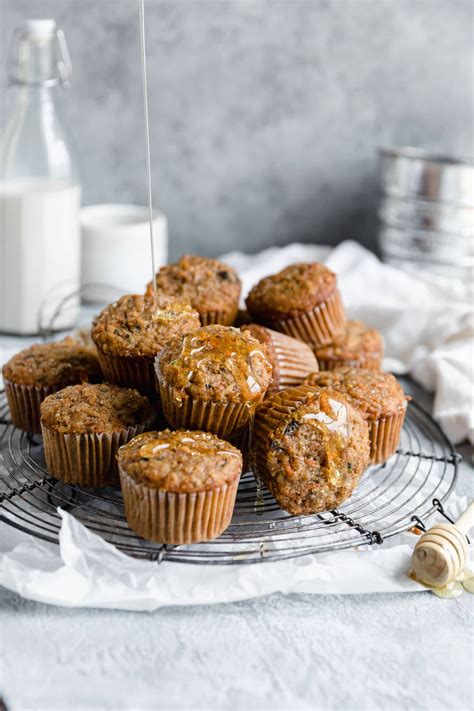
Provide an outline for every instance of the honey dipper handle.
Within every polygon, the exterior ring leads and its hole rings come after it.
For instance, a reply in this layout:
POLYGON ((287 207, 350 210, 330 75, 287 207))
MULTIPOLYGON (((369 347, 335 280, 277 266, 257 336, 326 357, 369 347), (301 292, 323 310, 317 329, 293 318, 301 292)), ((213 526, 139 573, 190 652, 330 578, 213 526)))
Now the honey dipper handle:
POLYGON ((455 523, 456 527, 464 534, 467 534, 474 525, 474 500, 455 523))

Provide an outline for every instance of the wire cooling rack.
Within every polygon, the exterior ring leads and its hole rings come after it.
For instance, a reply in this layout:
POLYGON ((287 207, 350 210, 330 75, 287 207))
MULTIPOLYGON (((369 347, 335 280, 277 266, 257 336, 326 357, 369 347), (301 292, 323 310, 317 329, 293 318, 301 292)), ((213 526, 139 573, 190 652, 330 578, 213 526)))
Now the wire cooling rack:
POLYGON ((365 545, 378 544, 424 520, 449 496, 455 482, 459 457, 450 442, 432 418, 414 401, 410 402, 399 448, 395 455, 383 465, 371 467, 366 471, 352 497, 338 509, 312 516, 293 516, 281 510, 269 492, 259 490, 250 471, 242 476, 231 526, 218 538, 210 543, 182 546, 170 546, 147 542, 139 538, 127 527, 120 489, 91 490, 64 484, 51 477, 45 467, 41 438, 21 432, 10 423, 5 395, 0 391, 0 520, 22 531, 44 540, 57 543, 61 520, 56 508, 60 507, 71 513, 89 529, 131 556, 150 560, 200 564, 240 564, 293 558, 310 554, 365 545))

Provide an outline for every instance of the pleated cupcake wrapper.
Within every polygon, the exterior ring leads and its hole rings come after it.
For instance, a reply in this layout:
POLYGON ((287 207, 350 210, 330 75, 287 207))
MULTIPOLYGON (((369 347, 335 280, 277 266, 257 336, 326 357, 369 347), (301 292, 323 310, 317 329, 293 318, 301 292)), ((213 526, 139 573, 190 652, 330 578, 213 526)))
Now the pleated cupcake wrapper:
POLYGON ((57 433, 42 424, 41 428, 43 436, 44 452, 47 468, 50 474, 65 483, 94 488, 98 488, 119 483, 116 455, 119 448, 135 436, 145 431, 151 423, 147 421, 145 424, 135 426, 111 433, 87 433, 75 434, 57 433))
POLYGON ((265 403, 258 409, 254 422, 250 463, 256 478, 264 482, 272 491, 271 482, 271 476, 269 476, 266 463, 268 451, 271 444, 271 436, 284 418, 291 415, 293 411, 305 402, 309 390, 303 386, 282 391, 278 399, 272 398, 271 406, 265 403))
POLYGON ((148 487, 136 481, 119 465, 119 471, 126 516, 129 527, 138 535, 148 540, 175 545, 187 544, 210 540, 220 535, 229 525, 232 517, 239 481, 238 476, 235 481, 210 491, 191 493, 174 493, 148 487))
POLYGON ((368 422, 369 426, 370 452, 370 464, 382 463, 387 460, 397 449, 403 424, 405 417, 405 411, 403 413, 382 418, 368 422))
POLYGON ((18 428, 24 431, 39 434, 41 434, 40 413, 40 404, 47 396, 58 391, 61 387, 53 386, 32 386, 14 383, 4 378, 4 385, 10 412, 12 422, 18 428))
POLYGON ((340 295, 337 289, 328 299, 310 311, 297 317, 287 319, 275 320, 272 326, 277 330, 311 345, 314 349, 331 343, 335 337, 344 331, 346 324, 346 316, 340 295))
POLYGON ((217 310, 215 311, 209 311, 204 313, 200 313, 200 320, 203 327, 214 324, 219 324, 227 326, 233 325, 237 316, 238 309, 237 305, 230 311, 217 310))
POLYGON ((230 438, 236 436, 248 423, 252 412, 246 404, 227 402, 215 402, 199 400, 183 394, 178 401, 175 396, 173 388, 169 386, 159 377, 160 396, 163 413, 168 422, 175 428, 196 429, 211 432, 223 438, 230 438))
POLYGON ((145 356, 139 357, 129 357, 113 356, 97 349, 100 366, 105 380, 111 383, 125 387, 134 388, 145 395, 157 398, 158 392, 154 367, 154 358, 145 356))
POLYGON ((316 358, 308 345, 284 334, 267 329, 271 338, 276 364, 274 371, 274 379, 266 395, 299 384, 309 375, 314 372, 318 371, 318 364, 316 358))
POLYGON ((320 372, 321 371, 326 371, 335 370, 342 367, 362 368, 372 370, 380 370, 381 366, 381 355, 368 356, 362 355, 361 357, 353 359, 325 359, 317 357, 320 372))

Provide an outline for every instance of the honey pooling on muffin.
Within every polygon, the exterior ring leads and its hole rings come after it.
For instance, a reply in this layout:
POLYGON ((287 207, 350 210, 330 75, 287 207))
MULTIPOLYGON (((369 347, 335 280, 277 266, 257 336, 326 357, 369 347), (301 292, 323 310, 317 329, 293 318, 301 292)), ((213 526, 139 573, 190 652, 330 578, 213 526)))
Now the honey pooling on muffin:
POLYGON ((255 476, 261 478, 282 509, 296 515, 317 513, 335 508, 350 496, 369 460, 368 428, 362 416, 340 393, 320 390, 310 386, 297 386, 274 394, 257 410, 252 461, 255 476))
MULTIPOLYGON (((320 412, 314 412, 311 406, 296 411, 288 424, 284 425, 281 434, 286 438, 290 438, 303 425, 308 424, 317 429, 319 434, 318 439, 324 447, 324 456, 321 462, 321 467, 330 485, 338 486, 347 467, 345 456, 347 448, 347 440, 349 436, 349 428, 347 407, 341 402, 322 395, 320 399, 320 412)), ((278 431, 271 447, 278 448, 278 431)))
MULTIPOLYGON (((177 392, 184 394, 187 387, 194 378, 203 374, 206 380, 205 386, 209 391, 213 385, 211 381, 215 380, 215 385, 225 377, 230 374, 235 384, 237 391, 243 395, 249 407, 253 406, 256 398, 260 398, 262 391, 261 375, 257 370, 269 370, 264 352, 257 342, 252 343, 253 339, 243 338, 241 333, 237 329, 215 326, 201 329, 198 334, 192 334, 185 336, 182 340, 181 349, 178 355, 168 366, 177 367, 174 383, 177 392)), ((220 390, 220 396, 231 394, 224 390, 220 390)))

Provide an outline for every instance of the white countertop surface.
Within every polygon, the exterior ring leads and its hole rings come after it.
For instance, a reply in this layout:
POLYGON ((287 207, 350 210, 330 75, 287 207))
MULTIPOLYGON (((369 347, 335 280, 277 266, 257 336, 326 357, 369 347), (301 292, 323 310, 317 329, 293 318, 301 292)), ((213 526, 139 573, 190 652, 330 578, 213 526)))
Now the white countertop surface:
MULTIPOLYGON (((209 607, 169 608, 150 613, 58 608, 24 600, 0 587, 0 607, 1 697, 11 711, 67 709, 365 709, 455 709, 459 711, 473 707, 472 667, 473 663, 472 626, 474 597, 466 593, 456 600, 441 600, 429 592, 356 596, 275 595, 250 601, 209 607)), ((470 448, 462 447, 464 459, 456 491, 472 498, 473 471, 469 464, 470 448)), ((428 400, 421 392, 417 399, 428 400)))

